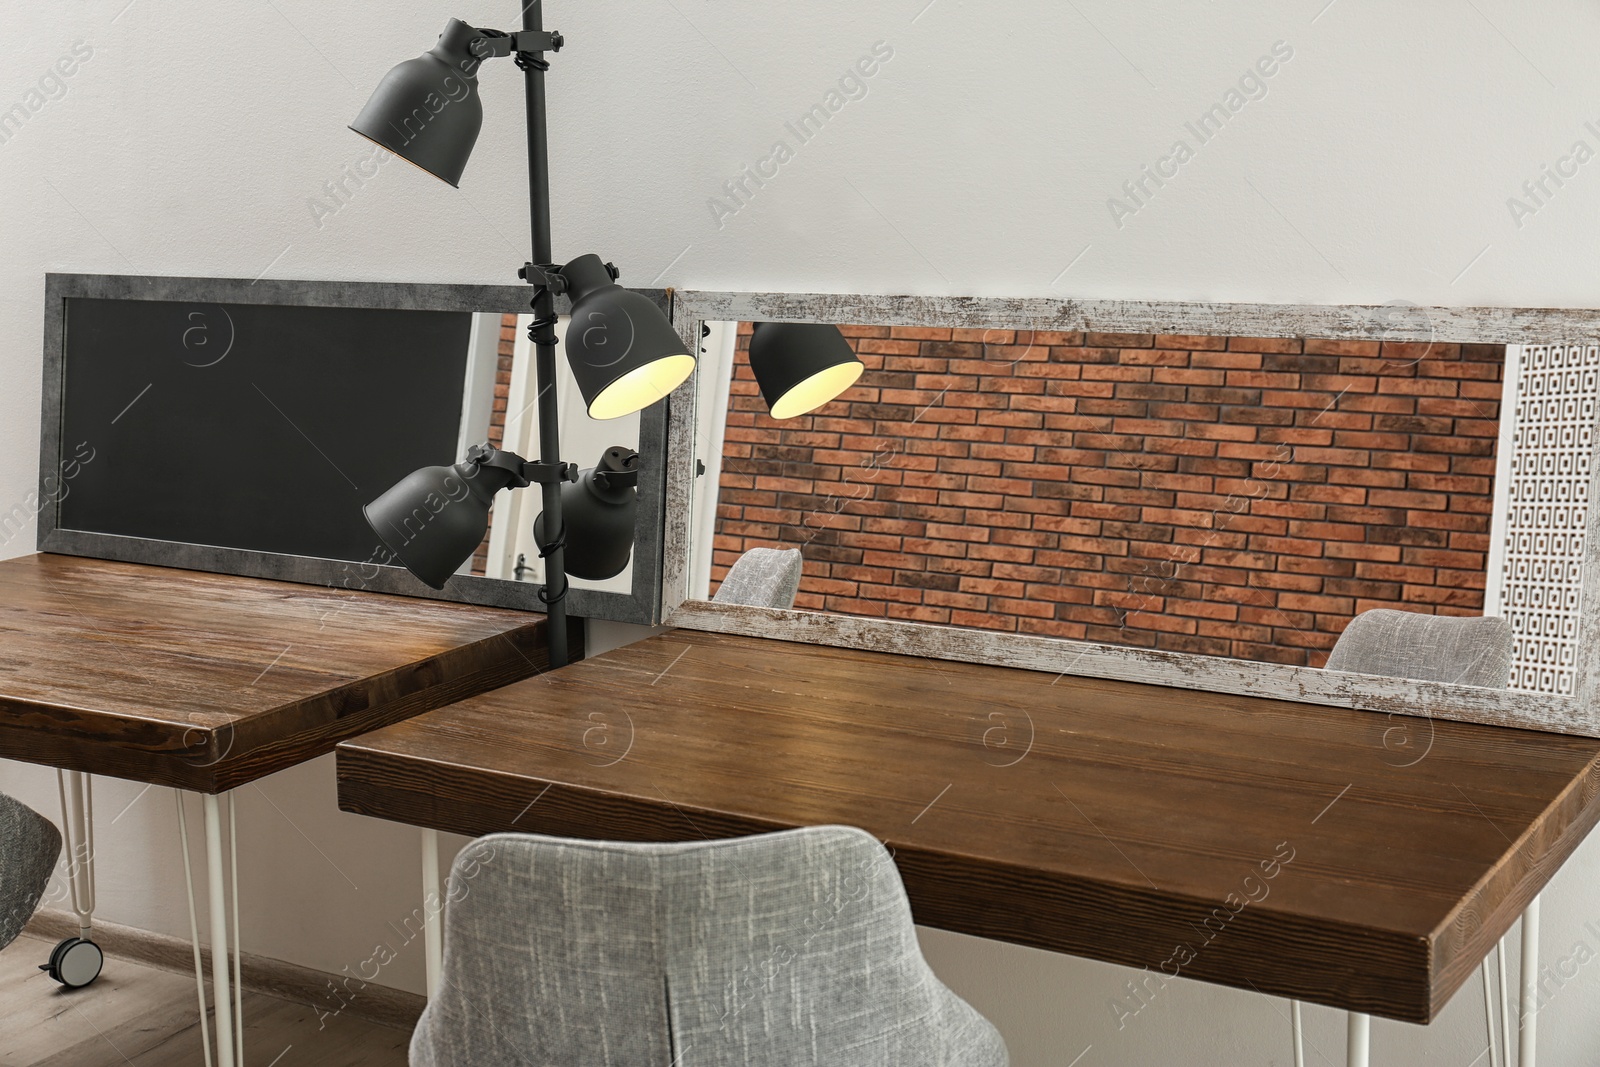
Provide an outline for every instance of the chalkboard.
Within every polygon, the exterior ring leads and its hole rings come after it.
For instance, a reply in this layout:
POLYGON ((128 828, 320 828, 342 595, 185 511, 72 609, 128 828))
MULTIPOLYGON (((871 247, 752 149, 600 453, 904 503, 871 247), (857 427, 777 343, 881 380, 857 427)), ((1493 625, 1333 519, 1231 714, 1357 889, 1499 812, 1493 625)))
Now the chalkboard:
POLYGON ((76 298, 66 300, 61 377, 61 460, 57 522, 63 529, 351 562, 383 557, 360 509, 416 467, 455 462, 473 315, 464 311, 76 298))
MULTIPOLYGON (((540 583, 471 572, 471 563, 437 591, 423 584, 396 562, 366 525, 361 508, 416 468, 456 462, 467 445, 493 439, 508 420, 511 390, 525 390, 506 317, 529 314, 529 286, 48 273, 45 277, 39 490, 0 515, 0 550, 34 522, 40 551, 543 612, 540 583)), ((634 551, 627 590, 573 585, 566 602, 570 616, 653 625, 661 606, 669 402, 651 406, 637 417, 641 461, 634 551)), ((530 528, 539 506, 537 488, 499 496, 492 517, 500 531, 530 528)), ((562 433, 579 461, 598 451, 569 414, 562 433)), ((671 293, 634 289, 670 316, 671 293)), ((566 296, 556 297, 557 314, 571 313, 566 296)))

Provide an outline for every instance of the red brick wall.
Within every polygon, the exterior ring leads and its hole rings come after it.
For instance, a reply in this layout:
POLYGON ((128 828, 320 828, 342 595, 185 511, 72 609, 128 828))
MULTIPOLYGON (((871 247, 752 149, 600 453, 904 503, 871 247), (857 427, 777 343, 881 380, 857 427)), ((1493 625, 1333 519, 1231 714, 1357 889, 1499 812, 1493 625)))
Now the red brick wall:
POLYGON ((1491 346, 867 327, 844 328, 868 369, 856 387, 817 414, 779 423, 766 415, 745 357, 750 326, 742 323, 729 413, 714 548, 713 586, 743 550, 762 545, 802 547, 806 570, 796 607, 1318 666, 1345 624, 1361 610, 1387 606, 1449 614, 1482 613, 1504 348, 1491 346))
MULTIPOLYGON (((488 438, 489 443, 497 447, 502 446, 512 372, 515 340, 517 333, 517 315, 505 313, 502 317, 497 353, 497 365, 488 438)), ((471 573, 480 576, 486 573, 489 539, 487 534, 474 555, 471 573)), ((490 524, 491 530, 494 516, 491 509, 490 524)))

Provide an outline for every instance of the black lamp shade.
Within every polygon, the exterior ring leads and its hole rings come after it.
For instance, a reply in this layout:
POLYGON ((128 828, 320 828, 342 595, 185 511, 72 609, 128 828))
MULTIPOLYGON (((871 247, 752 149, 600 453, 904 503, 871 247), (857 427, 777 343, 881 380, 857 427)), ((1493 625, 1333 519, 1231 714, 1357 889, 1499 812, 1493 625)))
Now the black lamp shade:
POLYGON ((838 397, 860 377, 864 366, 839 330, 831 324, 762 322, 755 325, 749 348, 750 364, 772 417, 776 419, 787 419, 812 412, 838 397))
POLYGON ((468 24, 452 18, 434 48, 416 58, 399 63, 387 73, 350 128, 453 186, 457 187, 484 120, 476 76, 478 60, 470 51, 471 42, 484 34, 468 24))
POLYGON ((595 255, 584 255, 562 268, 573 306, 565 340, 568 361, 591 418, 603 421, 634 413, 666 397, 693 373, 695 361, 667 318, 653 302, 616 284, 605 264, 595 255))
POLYGON ((462 463, 451 466, 431 466, 411 473, 363 509, 366 520, 383 542, 418 579, 438 590, 477 549, 488 530, 488 517, 494 494, 511 483, 511 473, 501 469, 462 463))
MULTIPOLYGON (((603 473, 597 478, 597 468, 581 470, 579 482, 564 484, 561 491, 562 518, 567 530, 565 545, 565 567, 570 576, 593 581, 610 578, 622 572, 628 564, 635 536, 637 493, 635 487, 609 484, 603 473)), ((546 541, 543 513, 534 523, 534 538, 541 544, 546 541)), ((627 450, 611 449, 611 455, 627 450)))

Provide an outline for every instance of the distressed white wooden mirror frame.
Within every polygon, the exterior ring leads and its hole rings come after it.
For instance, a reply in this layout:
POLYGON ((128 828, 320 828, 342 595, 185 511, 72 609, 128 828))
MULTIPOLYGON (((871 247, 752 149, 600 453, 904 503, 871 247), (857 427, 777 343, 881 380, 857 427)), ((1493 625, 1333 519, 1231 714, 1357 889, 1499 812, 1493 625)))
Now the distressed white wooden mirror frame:
MULTIPOLYGON (((1470 721, 1600 737, 1600 508, 1588 507, 1583 532, 1581 585, 1571 694, 1496 689, 1398 679, 1055 638, 807 611, 741 607, 688 599, 692 556, 691 527, 697 456, 696 382, 692 380, 673 395, 669 432, 662 622, 670 626, 1007 666, 1068 675, 1129 680, 1176 687, 1289 699, 1401 715, 1470 721)), ((702 322, 784 321, 1084 332, 1568 346, 1600 346, 1600 310, 1519 308, 1427 308, 1408 305, 1287 305, 832 294, 749 293, 679 290, 672 294, 674 320, 686 342, 699 348, 702 322)), ((1583 411, 1584 431, 1593 434, 1598 404, 1583 411)), ((1584 481, 1591 502, 1600 490, 1592 468, 1584 481)))

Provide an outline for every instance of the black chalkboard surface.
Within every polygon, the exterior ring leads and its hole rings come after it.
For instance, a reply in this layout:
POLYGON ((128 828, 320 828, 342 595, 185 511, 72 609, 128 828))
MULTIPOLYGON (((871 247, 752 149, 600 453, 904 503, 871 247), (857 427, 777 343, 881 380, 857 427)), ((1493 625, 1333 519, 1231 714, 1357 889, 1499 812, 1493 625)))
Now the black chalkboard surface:
POLYGON ((472 316, 465 312, 75 298, 66 300, 62 377, 62 456, 94 457, 74 470, 59 501, 59 527, 165 541, 350 561, 373 559, 379 543, 362 518, 361 507, 418 466, 455 462, 472 316))

